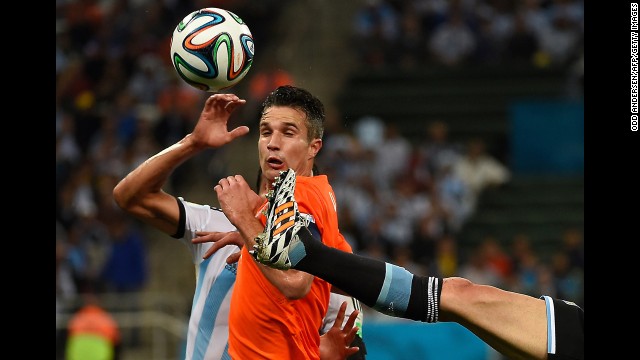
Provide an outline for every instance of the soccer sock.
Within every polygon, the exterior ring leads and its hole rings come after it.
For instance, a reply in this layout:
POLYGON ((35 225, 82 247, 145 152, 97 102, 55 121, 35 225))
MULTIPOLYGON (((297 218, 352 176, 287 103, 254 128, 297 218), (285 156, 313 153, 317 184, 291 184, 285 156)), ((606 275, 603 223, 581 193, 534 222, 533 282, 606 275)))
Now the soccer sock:
POLYGON ((299 256, 293 268, 312 274, 321 278, 356 298, 366 305, 387 315, 425 322, 437 322, 442 284, 442 278, 417 276, 411 273, 404 268, 375 259, 339 250, 325 245, 314 237, 308 229, 303 228, 297 233, 304 247, 303 256, 299 256))

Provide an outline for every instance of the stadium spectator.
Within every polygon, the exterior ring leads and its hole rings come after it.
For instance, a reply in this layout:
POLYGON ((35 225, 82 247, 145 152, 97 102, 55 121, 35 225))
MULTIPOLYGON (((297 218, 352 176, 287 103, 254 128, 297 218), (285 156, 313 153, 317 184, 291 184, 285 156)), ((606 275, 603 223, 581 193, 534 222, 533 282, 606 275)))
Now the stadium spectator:
POLYGON ((547 30, 551 22, 548 12, 543 6, 544 0, 523 0, 519 5, 517 11, 522 13, 523 15, 527 30, 530 31, 539 39, 541 33, 547 30))
POLYGON ((539 51, 539 43, 535 33, 527 27, 526 18, 524 12, 520 11, 515 14, 514 21, 514 31, 506 40, 504 56, 504 61, 509 63, 527 65, 533 64, 535 54, 539 51))
POLYGON ((565 7, 562 3, 571 3, 574 1, 560 0, 556 0, 550 10, 550 26, 543 28, 538 34, 538 38, 541 51, 547 56, 551 66, 566 66, 575 56, 579 48, 583 34, 581 16, 579 10, 571 11, 574 7, 565 7))
POLYGON ((492 0, 487 2, 484 10, 477 15, 480 17, 485 17, 491 41, 493 43, 493 47, 492 51, 496 53, 495 57, 499 59, 503 58, 507 41, 512 35, 514 31, 514 8, 515 2, 510 0, 492 0))
POLYGON ((520 270, 525 259, 533 251, 530 236, 525 232, 516 232, 510 240, 510 255, 512 262, 511 266, 514 272, 518 272, 520 270))
POLYGON ((68 257, 68 237, 66 231, 60 222, 56 222, 56 314, 56 359, 62 359, 64 356, 67 333, 66 329, 63 327, 64 323, 63 317, 65 308, 67 304, 72 303, 77 295, 77 291, 68 257))
POLYGON ((474 213, 474 201, 473 196, 467 184, 459 177, 454 173, 453 164, 445 164, 436 174, 434 189, 432 191, 432 199, 434 203, 437 203, 442 210, 444 223, 446 227, 444 230, 454 233, 459 233, 468 220, 474 213))
POLYGON ((129 91, 136 99, 140 104, 156 104, 160 94, 166 86, 165 84, 173 74, 169 73, 167 68, 163 63, 160 57, 153 53, 149 53, 142 56, 136 61, 136 65, 127 85, 129 91))
POLYGON ((436 249, 438 241, 442 237, 446 230, 443 224, 443 216, 437 213, 441 210, 436 200, 431 202, 431 208, 422 216, 418 218, 413 230, 413 237, 410 245, 413 257, 416 261, 428 267, 432 273, 436 271, 437 267, 435 264, 436 253, 436 249))
MULTIPOLYGON (((510 289, 517 292, 529 295, 533 295, 538 293, 538 287, 540 283, 540 269, 542 265, 538 253, 533 250, 525 252, 519 256, 517 271, 514 272, 515 282, 510 283, 510 289)), ((556 294, 551 294, 555 296, 556 294)))
POLYGON ((472 210, 476 208, 478 198, 482 192, 489 188, 495 188, 505 184, 511 179, 511 173, 507 167, 501 163, 493 156, 487 152, 485 141, 478 136, 468 140, 466 150, 463 156, 456 161, 453 166, 454 174, 464 182, 471 192, 471 196, 472 210))
POLYGON ((458 274, 459 263, 456 238, 451 234, 446 234, 438 240, 436 251, 436 262, 438 271, 433 273, 441 277, 452 277, 458 274))
POLYGON ((444 167, 453 164, 462 154, 462 147, 449 139, 449 125, 443 120, 437 119, 427 123, 426 128, 426 137, 422 138, 416 147, 415 157, 412 161, 412 173, 414 178, 419 182, 425 184, 426 189, 430 189, 435 176, 442 172, 444 167))
POLYGON ((353 38, 352 42, 360 59, 363 63, 373 67, 381 67, 386 65, 390 60, 389 58, 392 54, 390 50, 397 39, 400 27, 400 18, 396 9, 384 0, 363 0, 356 12, 353 19, 353 38))
POLYGON ((499 272, 489 262, 487 255, 482 247, 482 244, 479 244, 474 247, 466 260, 460 267, 457 275, 464 278, 474 283, 488 285, 500 288, 504 287, 504 282, 499 272))
MULTIPOLYGON (((141 292, 147 284, 148 274, 148 261, 146 257, 146 239, 142 231, 127 217, 121 212, 112 212, 112 216, 107 223, 109 234, 110 246, 106 253, 107 257, 101 270, 100 277, 103 292, 117 294, 119 300, 119 306, 125 311, 141 311, 141 292)), ((138 328, 134 328, 124 334, 123 340, 128 346, 140 346, 140 332, 138 328)))
POLYGON ((428 41, 428 49, 434 61, 440 64, 452 67, 463 64, 470 60, 476 48, 477 44, 476 37, 473 31, 465 21, 464 15, 459 7, 455 7, 449 10, 449 16, 446 21, 438 25, 434 30, 428 41))
POLYGON ((387 190, 391 188, 398 177, 406 177, 406 175, 412 150, 410 141, 401 133, 396 123, 391 122, 383 124, 383 137, 381 143, 374 148, 375 162, 373 169, 370 170, 379 189, 383 190, 387 190))
POLYGON ((481 251, 483 252, 487 262, 499 275, 503 282, 511 276, 512 272, 512 261, 509 255, 504 250, 502 245, 494 235, 489 234, 484 236, 481 241, 480 246, 481 251))
POLYGON ((563 245, 562 252, 566 254, 568 258, 570 267, 584 271, 584 251, 583 234, 580 228, 572 226, 565 229, 561 234, 561 240, 563 245))
POLYGON ((571 261, 567 253, 566 253, 561 250, 553 254, 551 268, 555 282, 555 287, 557 296, 574 302, 582 306, 584 305, 583 292, 584 294, 583 283, 583 272, 581 268, 571 266, 571 261))
POLYGON ((420 64, 424 63, 427 56, 427 51, 425 45, 426 41, 424 32, 422 26, 420 14, 410 6, 400 14, 400 29, 398 39, 391 45, 393 55, 389 62, 401 69, 410 70, 419 68, 420 64))
POLYGON ((65 355, 65 360, 117 360, 121 358, 121 342, 119 325, 108 311, 107 311, 99 304, 98 299, 94 293, 89 292, 82 295, 84 302, 80 308, 76 311, 69 321, 67 341, 65 355))
POLYGON ((148 269, 145 245, 147 241, 138 227, 129 219, 121 214, 110 218, 108 224, 110 244, 107 258, 102 269, 101 278, 105 290, 109 292, 113 292, 121 294, 136 293, 143 289, 146 284, 148 269))

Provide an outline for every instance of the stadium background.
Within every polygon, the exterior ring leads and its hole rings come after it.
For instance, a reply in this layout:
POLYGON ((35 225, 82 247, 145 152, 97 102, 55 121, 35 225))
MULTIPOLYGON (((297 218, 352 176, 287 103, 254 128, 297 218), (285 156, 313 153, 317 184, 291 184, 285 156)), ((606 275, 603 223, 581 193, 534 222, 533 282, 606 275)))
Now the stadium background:
MULTIPOLYGON (((291 81, 314 92, 327 106, 328 120, 325 144, 318 162, 336 188, 342 230, 358 252, 397 263, 415 272, 464 276, 536 296, 546 294, 561 296, 584 306, 584 209, 583 2, 578 0, 346 1, 338 2, 304 1, 56 0, 56 357, 61 358, 67 321, 87 291, 96 292, 102 305, 116 318, 124 337, 123 359, 179 359, 194 285, 194 271, 184 247, 169 238, 117 212, 110 197, 114 184, 142 160, 181 138, 192 128, 207 95, 182 85, 170 66, 168 53, 171 31, 183 16, 199 7, 216 6, 234 11, 248 23, 257 43, 254 66, 244 80, 231 91, 250 101, 234 119, 237 124, 255 125, 258 100, 279 81, 291 81), (450 171, 476 138, 486 145, 486 154, 508 169, 508 179, 479 191, 474 199, 456 197, 465 189, 464 180, 450 171), (445 125, 447 137, 438 149, 455 155, 436 168, 429 128, 435 122, 445 125), (443 31, 454 14, 460 14, 467 30, 443 31), (414 219, 400 210, 416 206, 429 216, 414 219), (444 48, 429 48, 428 42, 440 36, 446 39, 444 48)), ((422 325, 366 311, 364 334, 371 359, 497 359, 501 358, 471 333, 455 324, 422 325)), ((250 179, 256 178, 255 132, 225 149, 206 152, 179 168, 166 190, 197 202, 217 203, 212 188, 221 176, 239 173, 250 179)))

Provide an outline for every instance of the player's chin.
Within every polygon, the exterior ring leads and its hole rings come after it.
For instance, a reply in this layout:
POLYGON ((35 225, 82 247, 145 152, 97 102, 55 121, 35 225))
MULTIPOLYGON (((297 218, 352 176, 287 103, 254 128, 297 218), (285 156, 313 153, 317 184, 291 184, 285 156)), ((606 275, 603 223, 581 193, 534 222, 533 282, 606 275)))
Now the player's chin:
POLYGON ((265 167, 263 167, 263 172, 270 181, 274 181, 276 177, 278 177, 280 173, 280 172, 285 171, 289 168, 284 164, 277 164, 267 163, 265 167))

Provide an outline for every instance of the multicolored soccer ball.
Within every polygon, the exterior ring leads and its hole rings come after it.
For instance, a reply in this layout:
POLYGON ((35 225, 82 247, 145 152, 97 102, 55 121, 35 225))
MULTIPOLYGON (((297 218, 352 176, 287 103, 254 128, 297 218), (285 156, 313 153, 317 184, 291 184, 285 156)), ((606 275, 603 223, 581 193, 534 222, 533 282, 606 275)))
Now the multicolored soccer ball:
POLYGON ((189 84, 201 90, 209 92, 217 92, 234 86, 245 77, 252 65, 254 54, 254 40, 249 28, 239 16, 225 9, 211 7, 200 9, 189 14, 176 26, 171 39, 171 61, 178 75, 189 84))

